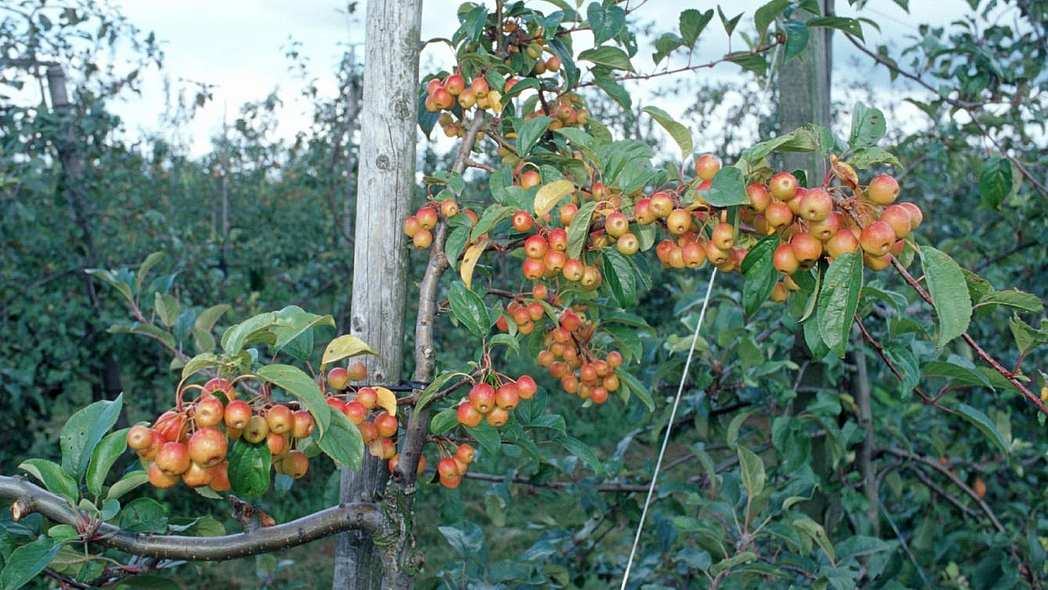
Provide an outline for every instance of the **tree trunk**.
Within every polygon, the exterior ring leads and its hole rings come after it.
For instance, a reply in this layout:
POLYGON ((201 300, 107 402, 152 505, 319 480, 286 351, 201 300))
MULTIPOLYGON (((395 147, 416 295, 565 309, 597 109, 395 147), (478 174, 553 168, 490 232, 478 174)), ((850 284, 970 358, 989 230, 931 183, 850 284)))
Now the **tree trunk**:
MULTIPOLYGON (((401 226, 409 211, 415 184, 417 104, 421 14, 421 0, 402 0, 394 2, 371 2, 367 3, 364 75, 354 243, 354 268, 350 331, 381 354, 366 360, 370 383, 396 383, 401 380, 404 337, 407 251, 402 245, 401 226)), ((333 589, 338 590, 372 589, 381 587, 383 567, 371 539, 353 531, 342 535, 337 539, 333 589)), ((340 501, 376 500, 386 482, 385 463, 366 454, 361 472, 342 471, 340 501)))
MULTIPOLYGON (((777 75, 778 103, 778 118, 781 133, 788 133, 799 127, 811 124, 827 127, 831 126, 831 80, 832 58, 831 29, 813 29, 805 52, 781 66, 777 75)), ((807 187, 821 186, 826 167, 819 153, 784 153, 782 157, 786 171, 803 170, 807 178, 807 187)), ((827 514, 831 501, 820 491, 801 507, 814 519, 825 524, 832 519, 827 514)), ((826 451, 825 436, 812 439, 813 470, 823 478, 829 476, 829 461, 826 451)), ((813 362, 806 367, 799 384, 802 388, 825 388, 830 386, 820 364, 813 362)), ((802 333, 798 330, 791 356, 798 365, 804 365, 810 358, 802 333)), ((812 393, 802 393, 797 396, 795 407, 799 409, 807 406, 816 396, 812 393)), ((834 0, 817 0, 824 14, 832 14, 834 0)))
MULTIPOLYGON (((56 146, 74 223, 79 228, 82 251, 82 268, 93 268, 97 266, 97 261, 90 222, 90 205, 86 191, 87 180, 83 158, 77 148, 74 105, 69 101, 65 71, 61 65, 54 63, 49 65, 46 72, 48 92, 52 111, 59 119, 59 129, 56 146)), ((101 355, 97 386, 93 390, 98 392, 98 397, 113 399, 122 391, 119 364, 115 361, 111 350, 106 350, 101 355)), ((96 312, 101 312, 101 302, 93 279, 85 273, 81 273, 85 295, 96 312)), ((86 329, 95 350, 99 350, 104 344, 98 341, 104 337, 89 318, 86 329)), ((121 424, 127 424, 126 412, 122 411, 119 419, 121 424)))

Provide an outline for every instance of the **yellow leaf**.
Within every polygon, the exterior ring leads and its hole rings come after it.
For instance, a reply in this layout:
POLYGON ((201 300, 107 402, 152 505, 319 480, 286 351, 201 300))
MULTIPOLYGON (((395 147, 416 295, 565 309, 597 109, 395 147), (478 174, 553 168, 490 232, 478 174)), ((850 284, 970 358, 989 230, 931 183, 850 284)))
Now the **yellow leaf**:
POLYGON ((481 255, 486 248, 488 242, 486 238, 481 238, 478 242, 468 248, 463 256, 463 259, 460 266, 460 275, 467 288, 471 288, 472 275, 481 255))
POLYGON ((845 184, 854 190, 858 185, 858 178, 856 173, 853 168, 849 164, 839 161, 835 155, 830 154, 831 168, 836 176, 845 184))
POLYGON ((352 335, 343 335, 334 339, 327 345, 322 358, 322 364, 327 364, 363 354, 367 354, 378 355, 364 341, 357 337, 352 335))
POLYGON ((540 188, 535 197, 534 204, 534 212, 537 217, 541 217, 550 212, 557 202, 567 195, 571 194, 575 189, 574 184, 568 180, 559 180, 547 184, 540 188))
POLYGON ((389 389, 382 387, 373 387, 377 394, 377 401, 378 405, 387 411, 392 416, 396 416, 397 404, 397 399, 394 393, 389 389))

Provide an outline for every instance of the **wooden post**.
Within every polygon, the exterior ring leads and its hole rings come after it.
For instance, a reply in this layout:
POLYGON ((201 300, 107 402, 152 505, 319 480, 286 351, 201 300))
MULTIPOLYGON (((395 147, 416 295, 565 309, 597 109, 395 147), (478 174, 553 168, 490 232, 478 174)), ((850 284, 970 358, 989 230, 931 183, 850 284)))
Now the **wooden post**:
MULTIPOLYGON (((811 124, 827 127, 831 126, 831 80, 832 58, 831 29, 811 29, 809 42, 803 54, 780 66, 777 79, 778 99, 777 109, 781 133, 788 133, 799 127, 811 124)), ((802 333, 798 330, 791 356, 797 364, 805 367, 798 385, 809 388, 828 387, 827 378, 818 363, 807 364, 810 358, 802 333)), ((786 153, 782 155, 785 171, 804 170, 809 187, 821 185, 826 166, 819 154, 799 153, 786 153)), ((833 520, 831 499, 819 490, 810 501, 803 503, 802 509, 818 522, 825 523, 833 520)), ((812 461, 814 471, 822 477, 830 475, 825 436, 812 439, 812 461)), ((803 408, 815 399, 815 394, 803 393, 797 396, 795 407, 803 408)), ((817 0, 824 15, 833 13, 833 0, 817 0)))
MULTIPOLYGON (((416 142, 421 16, 421 0, 402 0, 367 3, 365 52, 354 243, 353 286, 349 331, 366 342, 381 355, 366 359, 370 383, 396 383, 402 379, 407 252, 403 245, 402 224, 408 214, 415 185, 416 142)), ((371 538, 357 532, 340 534, 336 546, 333 589, 356 590, 380 588, 384 570, 371 538)), ((375 501, 386 483, 385 463, 366 454, 360 472, 344 470, 341 477, 341 502, 375 501)))
MULTIPOLYGON (((798 127, 809 124, 831 127, 831 114, 832 28, 811 29, 809 43, 802 55, 782 65, 778 75, 778 115, 781 131, 787 133, 798 127)), ((818 154, 785 153, 783 159, 787 170, 804 169, 808 177, 809 187, 820 184, 826 169, 818 154)), ((824 15, 832 14, 834 0, 817 0, 824 15)))

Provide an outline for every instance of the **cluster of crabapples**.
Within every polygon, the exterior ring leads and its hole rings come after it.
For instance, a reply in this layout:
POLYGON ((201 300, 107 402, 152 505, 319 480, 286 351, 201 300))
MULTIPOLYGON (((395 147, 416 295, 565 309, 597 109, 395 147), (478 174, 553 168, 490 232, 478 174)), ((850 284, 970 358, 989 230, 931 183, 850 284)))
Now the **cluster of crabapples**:
POLYGON ((860 253, 865 266, 875 272, 888 267, 904 246, 904 239, 923 222, 923 214, 920 208, 911 202, 895 203, 900 191, 897 179, 885 174, 874 176, 864 191, 856 185, 848 195, 844 186, 806 188, 799 186, 798 180, 789 172, 778 172, 765 183, 753 183, 746 188, 751 203, 745 212, 757 233, 769 235, 777 232, 782 240, 773 255, 774 267, 787 278, 776 286, 772 296, 775 301, 785 301, 787 291, 798 287, 789 276, 800 270, 810 268, 822 257, 832 260, 845 253, 860 253))
MULTIPOLYGON (((488 80, 482 76, 478 76, 468 83, 461 73, 453 73, 442 79, 434 78, 427 85, 424 106, 426 110, 433 113, 452 110, 458 105, 464 113, 475 106, 481 110, 489 110, 498 115, 503 109, 502 92, 491 89, 488 80)), ((461 123, 456 123, 449 116, 439 120, 446 134, 450 137, 465 135, 461 123)), ((505 82, 505 92, 509 90, 517 81, 511 78, 505 82)))
MULTIPOLYGON (((454 453, 447 450, 442 440, 438 440, 438 449, 442 458, 438 461, 436 470, 441 484, 445 487, 451 489, 457 488, 475 457, 475 451, 472 446, 467 443, 456 445, 448 443, 454 447, 454 453)), ((391 458, 390 466, 391 471, 395 470, 396 464, 391 458)), ((423 471, 420 467, 419 472, 423 471)))
POLYGON ((509 420, 510 414, 523 400, 531 400, 537 390, 537 384, 531 376, 524 375, 514 380, 503 375, 493 374, 494 386, 485 380, 479 381, 473 385, 466 399, 462 400, 457 409, 457 419, 460 424, 470 428, 477 427, 484 421, 497 428, 503 426, 509 420))
MULTIPOLYGON (((334 392, 327 395, 327 405, 333 410, 342 413, 358 428, 363 442, 372 456, 381 459, 390 461, 391 469, 396 465, 395 459, 399 460, 395 439, 399 428, 399 423, 396 416, 383 409, 379 397, 379 392, 376 388, 367 386, 353 387, 349 383, 363 380, 366 376, 366 367, 361 363, 351 363, 348 368, 338 367, 332 368, 327 375, 327 386, 334 392)), ((425 460, 422 456, 419 465, 420 472, 425 466, 425 460)))
MULTIPOLYGON (((442 216, 446 219, 450 219, 460 212, 459 204, 453 199, 442 200, 439 204, 433 203, 428 203, 419 208, 416 213, 410 216, 404 221, 403 228, 406 235, 410 238, 417 249, 424 250, 429 248, 433 240, 432 230, 437 225, 438 215, 442 216)), ((471 210, 465 210, 461 212, 469 217, 474 225, 478 220, 476 213, 471 210)))
MULTIPOLYGON (((613 371, 624 362, 622 355, 617 351, 609 352, 602 360, 600 353, 590 347, 598 325, 587 320, 582 305, 575 309, 565 309, 559 314, 556 324, 549 327, 544 336, 544 349, 536 356, 537 364, 548 369, 552 377, 559 380, 564 391, 601 405, 606 401, 609 393, 618 390, 620 383, 613 371)), ((525 302, 521 296, 508 304, 505 313, 499 316, 495 327, 504 332, 509 330, 508 317, 522 334, 530 334, 545 316, 545 307, 539 302, 549 300, 549 290, 544 284, 535 284, 531 292, 532 302, 525 302)), ((552 303, 560 304, 559 297, 553 296, 552 303)))
POLYGON ((230 490, 227 455, 231 441, 242 439, 251 444, 266 444, 272 456, 275 471, 299 479, 308 472, 309 460, 305 453, 293 448, 297 441, 311 436, 315 425, 312 415, 304 410, 294 411, 284 404, 274 404, 261 399, 253 405, 237 397, 233 383, 223 378, 215 378, 203 385, 197 398, 159 416, 152 425, 138 424, 128 430, 127 443, 147 466, 147 475, 150 483, 157 488, 171 488, 181 481, 190 487, 208 486, 217 493, 230 490))

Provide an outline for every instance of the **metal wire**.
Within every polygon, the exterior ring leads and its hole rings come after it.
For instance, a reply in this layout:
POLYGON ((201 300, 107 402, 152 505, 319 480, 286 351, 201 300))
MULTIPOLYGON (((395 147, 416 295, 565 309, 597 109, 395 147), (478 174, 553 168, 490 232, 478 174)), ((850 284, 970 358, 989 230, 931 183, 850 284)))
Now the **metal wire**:
POLYGON ((625 590, 629 580, 632 567, 643 530, 647 514, 655 488, 678 408, 700 331, 707 309, 717 270, 715 267, 711 274, 710 279, 693 336, 686 361, 667 425, 666 430, 643 507, 642 512, 620 588, 620 590, 625 590))

